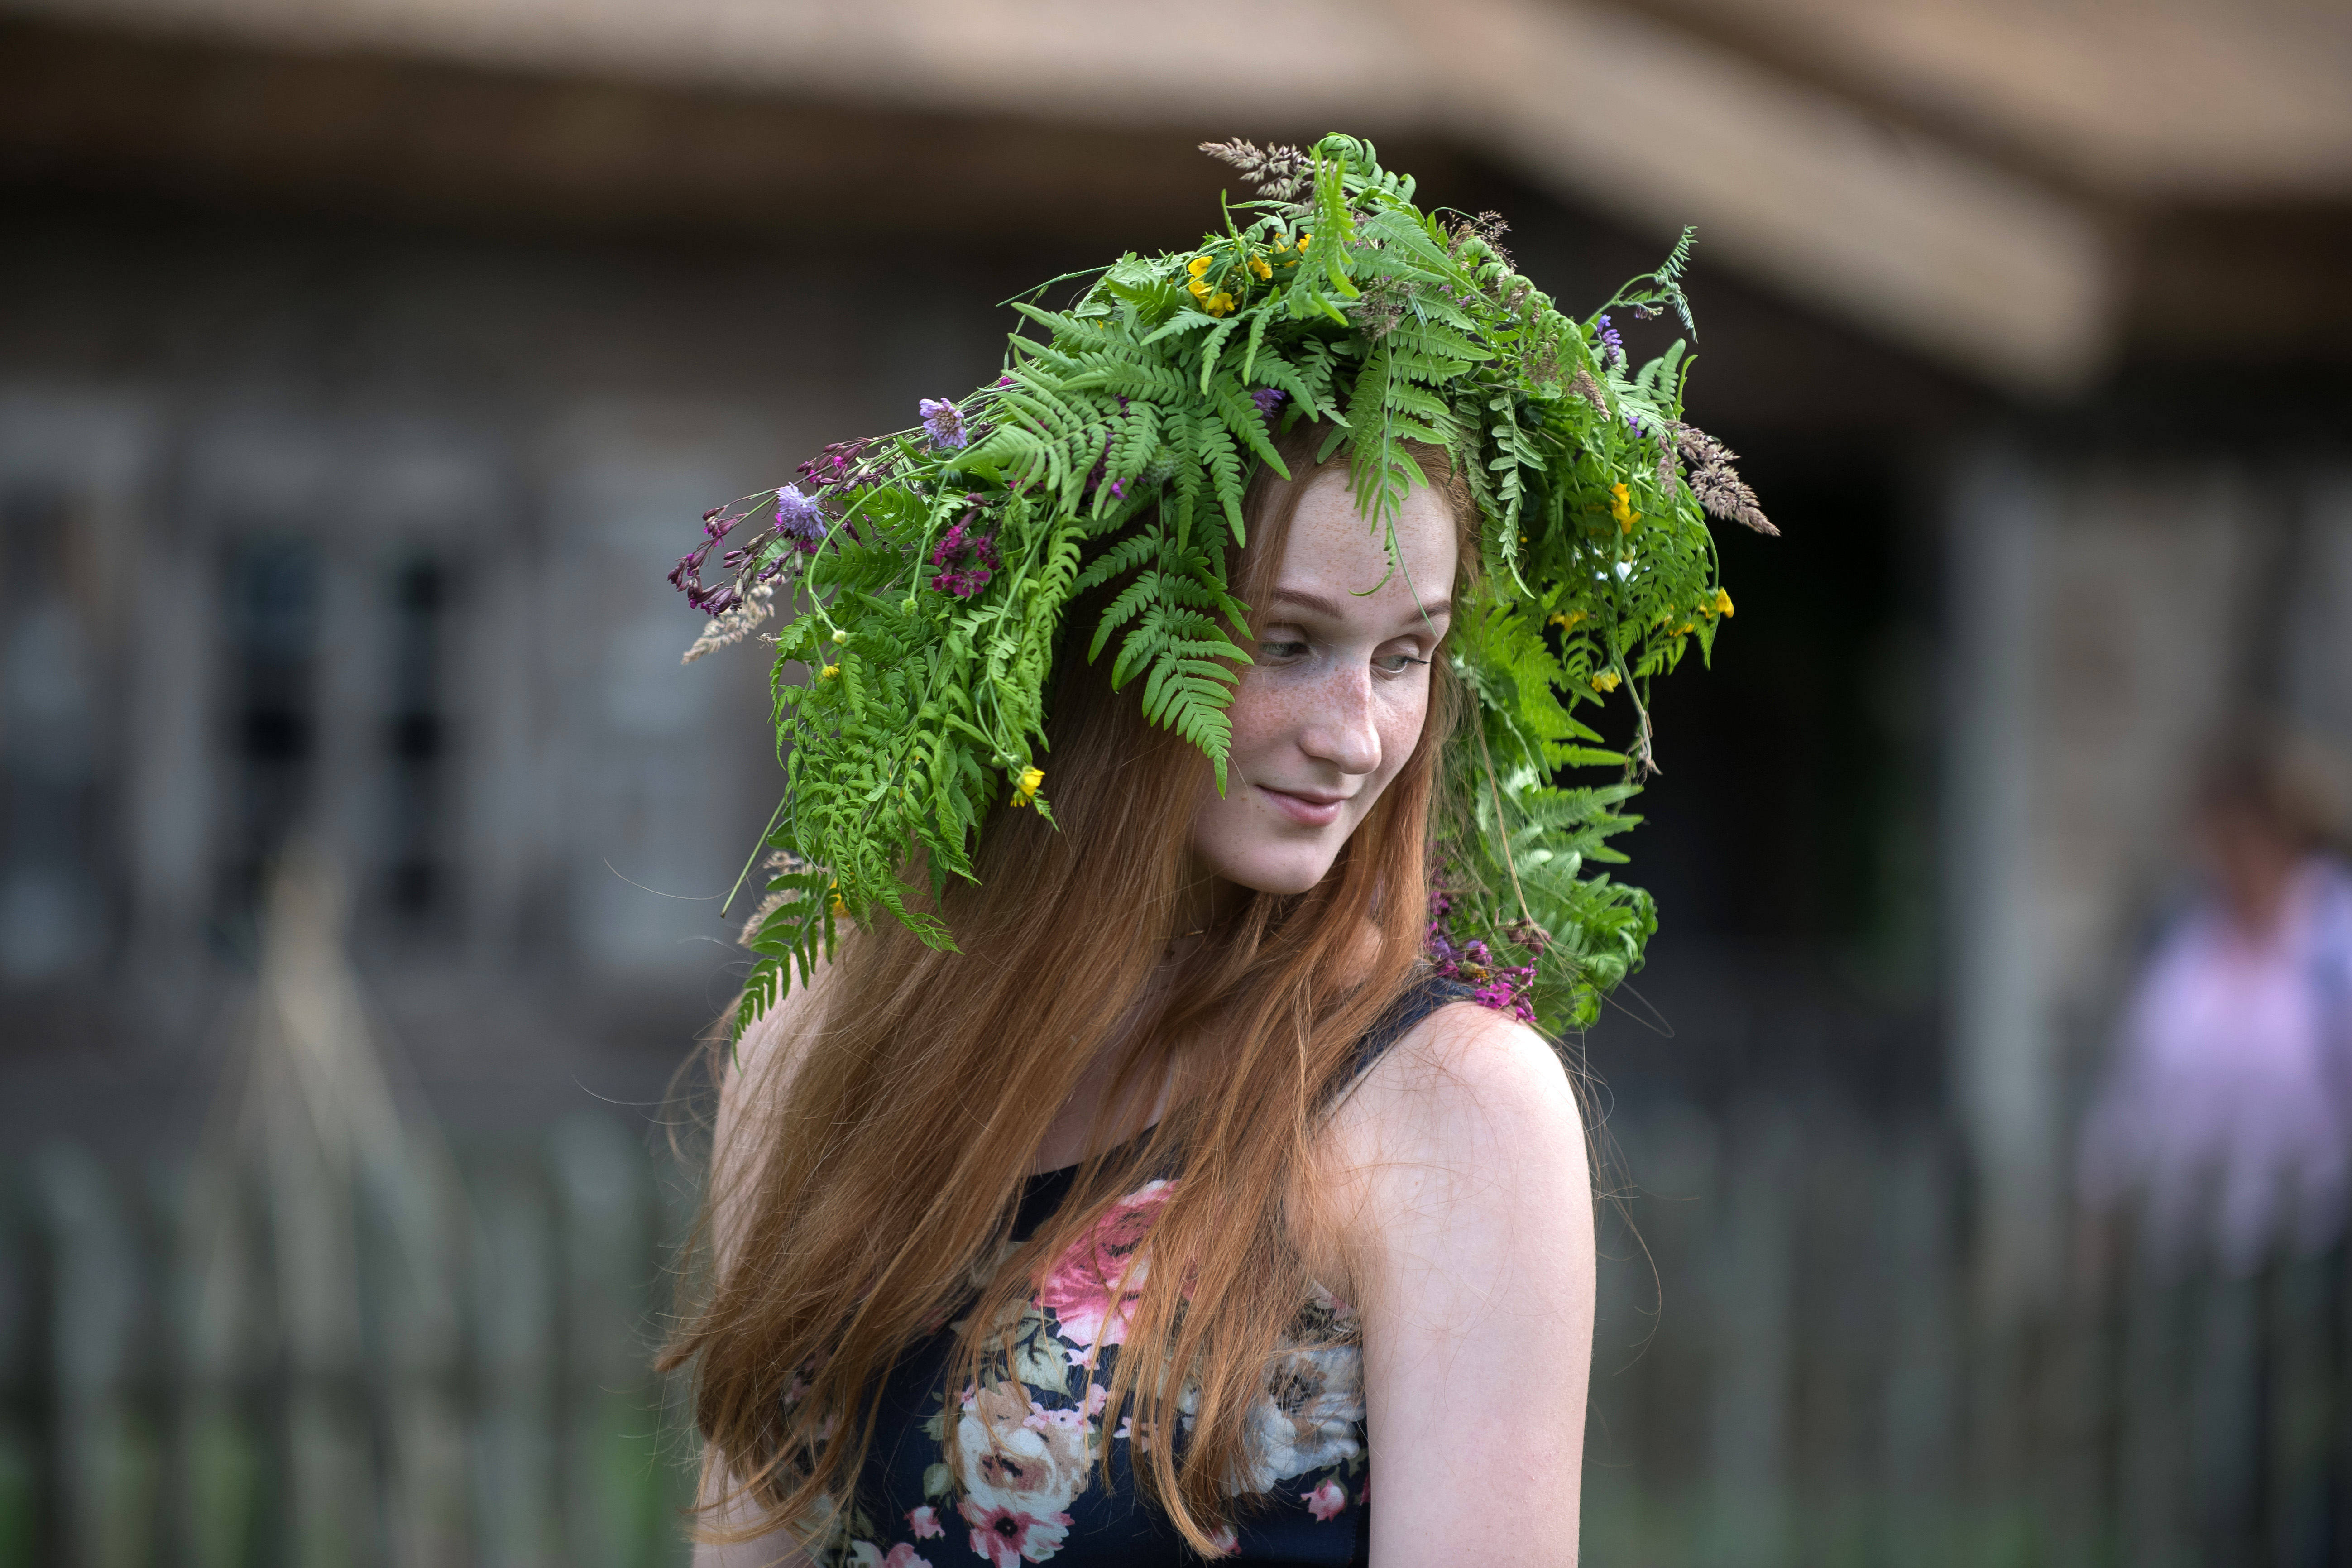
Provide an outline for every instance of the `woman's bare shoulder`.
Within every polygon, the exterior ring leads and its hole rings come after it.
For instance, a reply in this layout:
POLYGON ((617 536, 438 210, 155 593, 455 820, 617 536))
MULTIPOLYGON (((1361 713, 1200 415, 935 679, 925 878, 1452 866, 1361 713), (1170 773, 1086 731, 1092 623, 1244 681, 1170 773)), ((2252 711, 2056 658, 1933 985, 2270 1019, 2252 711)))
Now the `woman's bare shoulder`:
POLYGON ((1411 1029, 1375 1063, 1336 1110, 1320 1141, 1313 1170, 1316 1236, 1303 1238, 1316 1255, 1345 1258, 1347 1275, 1381 1268, 1381 1256, 1424 1227, 1468 1224, 1531 1225, 1567 1196, 1590 1195, 1583 1119, 1566 1069, 1555 1049, 1535 1030, 1496 1011, 1467 1002, 1446 1005, 1411 1029))
POLYGON ((1432 1016, 1383 1055, 1334 1121, 1330 1187, 1349 1299, 1361 1313, 1367 1420, 1394 1452, 1440 1455, 1441 1463, 1392 1467, 1373 1509, 1374 1561, 1422 1560, 1427 1542, 1445 1542, 1445 1561, 1519 1561, 1548 1528, 1574 1537, 1595 1280, 1590 1177, 1576 1098, 1562 1062, 1535 1030, 1475 1005, 1453 1005, 1432 1016))
POLYGON ((1550 1142, 1565 1139, 1581 1152, 1583 1126, 1573 1089, 1559 1055, 1537 1031, 1500 1012, 1469 1001, 1442 1006, 1404 1034, 1370 1069, 1339 1109, 1329 1131, 1330 1152, 1342 1166, 1441 1157, 1477 1150, 1491 1151, 1499 1141, 1534 1137, 1550 1142))

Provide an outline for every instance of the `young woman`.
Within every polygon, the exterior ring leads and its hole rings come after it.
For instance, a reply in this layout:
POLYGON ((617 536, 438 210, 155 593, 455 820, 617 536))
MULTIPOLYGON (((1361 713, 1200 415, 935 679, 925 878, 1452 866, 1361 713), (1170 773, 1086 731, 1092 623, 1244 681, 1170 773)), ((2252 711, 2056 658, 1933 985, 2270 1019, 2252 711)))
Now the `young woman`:
MULTIPOLYGON (((780 851, 722 1082, 702 1247, 665 1365, 692 1367, 705 1461, 698 1560, 707 1565, 1177 1563, 1573 1563, 1595 1268, 1585 1139, 1568 1071, 1530 1019, 1583 1020, 1652 925, 1646 897, 1591 872, 1630 785, 1557 789, 1561 765, 1607 761, 1574 708, 1645 683, 1728 614, 1702 510, 1766 527, 1720 447, 1680 421, 1678 349, 1633 375, 1607 317, 1570 323, 1507 264, 1494 222, 1423 214, 1361 142, 1333 135, 1309 152, 1218 147, 1268 195, 1191 256, 1122 258, 1015 349, 993 387, 925 405, 922 432, 833 447, 749 514, 717 508, 672 578, 714 620, 697 651, 740 638, 782 602, 776 708, 793 784, 767 841, 780 851), (755 522, 716 589, 698 574, 732 528, 755 522)), ((1680 310, 1681 253, 1617 301, 1680 310)))
MULTIPOLYGON (((1241 577, 1256 615, 1222 796, 1201 753, 1150 729, 1097 667, 1071 661, 1054 715, 1060 832, 1013 809, 990 825, 980 884, 951 910, 963 953, 934 954, 904 934, 861 933, 825 975, 750 1037, 720 1100, 719 1308, 699 1340, 704 1384, 770 1399, 758 1363, 803 1360, 787 1297, 835 1294, 771 1262, 864 1285, 873 1326, 849 1342, 886 1398, 866 1447, 842 1561, 1124 1563, 1189 1559, 1171 1513, 1244 1561, 1572 1563, 1592 1307, 1593 1245, 1584 1138, 1568 1075, 1546 1041, 1506 1015, 1433 989, 1420 970, 1432 782, 1457 702, 1438 655, 1475 543, 1475 515, 1441 452, 1430 448, 1395 525, 1401 572, 1353 503, 1343 462, 1311 466, 1311 432, 1286 443, 1297 479, 1257 485, 1241 577), (1107 1396, 1153 1339, 1181 1339, 1188 1271, 1192 1310, 1221 1322, 1191 1415, 1181 1393, 1155 1425, 1180 1436, 1144 1452, 1107 1396), (1051 1373, 1036 1381, 941 1382, 961 1321, 993 1321, 960 1300, 976 1259, 994 1263, 1004 1215, 1017 1215, 992 1293, 1035 1320, 1020 1366, 1051 1373), (1180 1471, 1164 1505, 1135 1508, 1135 1475, 1180 1471), (824 1158, 795 1134, 834 1126, 824 1158)), ((727 1401, 719 1416, 709 1494, 721 1529, 759 1521, 759 1443, 778 1417, 727 1401)), ((789 1563, 802 1542, 789 1526, 699 1552, 705 1564, 789 1563)), ((842 1411, 830 1441, 842 1444, 866 1413, 842 1411)))

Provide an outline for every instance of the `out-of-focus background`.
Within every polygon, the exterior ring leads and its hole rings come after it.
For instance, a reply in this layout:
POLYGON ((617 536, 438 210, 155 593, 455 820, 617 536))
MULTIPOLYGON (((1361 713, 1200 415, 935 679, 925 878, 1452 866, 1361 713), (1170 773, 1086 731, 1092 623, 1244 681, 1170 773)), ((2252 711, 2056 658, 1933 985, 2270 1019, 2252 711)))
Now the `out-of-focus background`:
MULTIPOLYGON (((681 1562, 678 1416, 644 1367, 688 1187, 665 1152, 664 1089, 740 971, 718 905, 777 794, 756 653, 678 665, 697 622, 661 579, 707 506, 778 481, 823 442, 902 425, 994 366, 1007 294, 1111 251, 1189 244, 1229 182, 1196 142, 1365 134, 1435 203, 1506 214, 1522 268, 1580 313, 1697 226, 1696 420, 1733 444, 1785 536, 1722 540, 1737 613, 1717 658, 1661 687, 1660 758, 1628 870, 1664 909, 1652 962, 1587 1043, 1613 1159, 1583 1549, 1593 1564, 2315 1563, 2352 1562, 2352 1306, 2338 1230, 2352 1015, 2329 988, 2333 760, 2352 725, 2352 13, 2333 0, 1283 0, 1236 9, 1051 0, 0 0, 0 1563, 631 1564, 681 1562)), ((1660 323, 1622 323, 1637 359, 1665 345, 1660 323)))

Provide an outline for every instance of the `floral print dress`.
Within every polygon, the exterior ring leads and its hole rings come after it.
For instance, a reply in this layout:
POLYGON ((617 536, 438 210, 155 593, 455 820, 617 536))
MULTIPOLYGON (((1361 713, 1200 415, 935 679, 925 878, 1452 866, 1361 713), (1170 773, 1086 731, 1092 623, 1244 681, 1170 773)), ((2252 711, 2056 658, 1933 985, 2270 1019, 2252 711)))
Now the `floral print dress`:
MULTIPOLYGON (((1154 1565, 1201 1562, 1163 1517, 1139 1499, 1130 1465, 1131 1435, 1124 1419, 1106 1431, 1105 1405, 1141 1272, 1119 1293, 1120 1274, 1174 1188, 1173 1181, 1153 1180, 1126 1196, 1057 1261, 1018 1320, 1003 1380, 960 1391, 946 1384, 958 1331, 953 1323, 902 1358, 884 1389, 875 1436, 834 1563, 866 1568, 1017 1568, 1024 1563, 1154 1565), (1108 1444, 1110 1487, 1102 1486, 1097 1462, 1108 1444)), ((1319 1289, 1301 1317, 1297 1342, 1270 1367, 1266 1394, 1247 1417, 1255 1472, 1241 1479, 1252 1500, 1227 1531, 1234 1560, 1246 1563, 1350 1564, 1369 1560, 1368 1475, 1361 1352, 1352 1309, 1319 1289)), ((1362 1066, 1440 1005, 1465 995, 1467 988, 1434 982, 1419 986, 1364 1045, 1362 1066)), ((1077 1176, 1076 1166, 1030 1177, 1014 1220, 1013 1239, 1025 1240, 1060 1209, 1077 1176)))

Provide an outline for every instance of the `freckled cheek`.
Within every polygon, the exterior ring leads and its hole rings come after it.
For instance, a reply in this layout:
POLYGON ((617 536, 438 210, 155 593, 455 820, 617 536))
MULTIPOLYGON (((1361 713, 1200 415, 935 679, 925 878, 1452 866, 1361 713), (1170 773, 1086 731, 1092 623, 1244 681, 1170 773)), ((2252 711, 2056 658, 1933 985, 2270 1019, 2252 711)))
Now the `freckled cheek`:
POLYGON ((1232 750, 1236 759, 1254 760, 1255 753, 1295 736, 1314 707, 1311 690, 1291 684, 1275 682, 1247 675, 1227 710, 1233 736, 1232 750))
POLYGON ((1425 719, 1426 692, 1416 699, 1403 700, 1384 706, 1374 721, 1381 740, 1381 760, 1378 773, 1382 789, 1404 767, 1419 743, 1425 719))

